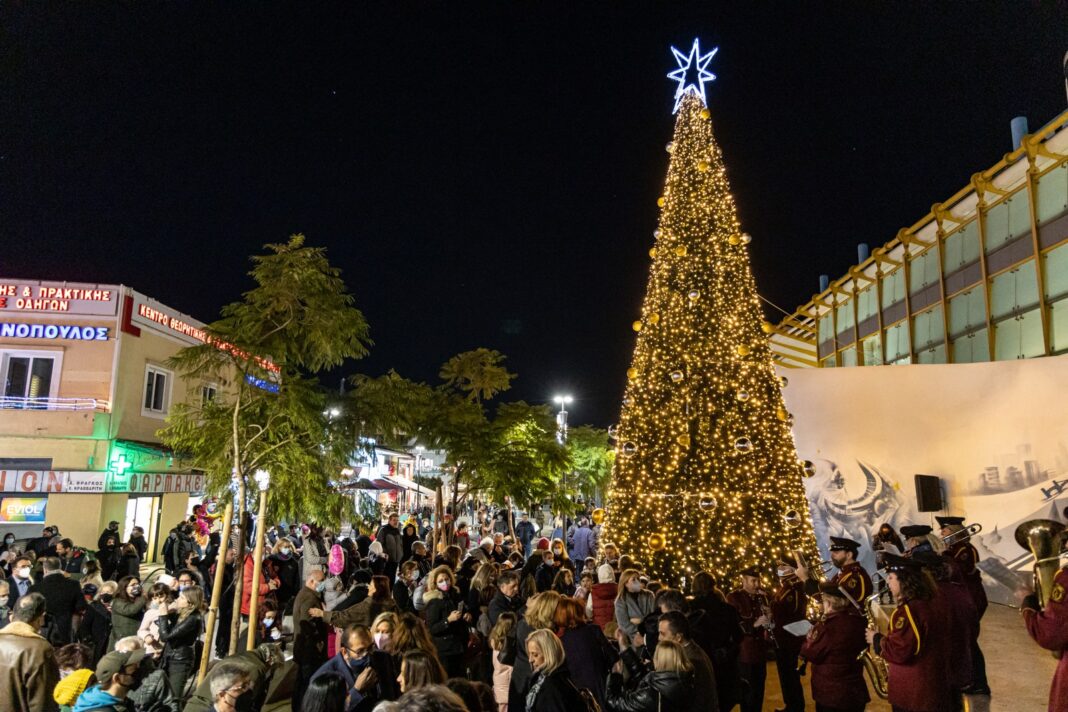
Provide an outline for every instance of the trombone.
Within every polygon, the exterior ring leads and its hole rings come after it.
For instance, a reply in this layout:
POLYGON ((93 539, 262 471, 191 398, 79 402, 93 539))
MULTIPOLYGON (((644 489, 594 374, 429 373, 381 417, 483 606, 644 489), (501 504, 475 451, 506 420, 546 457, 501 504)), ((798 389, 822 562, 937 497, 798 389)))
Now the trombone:
POLYGON ((974 523, 960 530, 953 532, 946 536, 941 538, 943 545, 948 547, 961 542, 972 536, 981 532, 983 527, 980 523, 974 523))

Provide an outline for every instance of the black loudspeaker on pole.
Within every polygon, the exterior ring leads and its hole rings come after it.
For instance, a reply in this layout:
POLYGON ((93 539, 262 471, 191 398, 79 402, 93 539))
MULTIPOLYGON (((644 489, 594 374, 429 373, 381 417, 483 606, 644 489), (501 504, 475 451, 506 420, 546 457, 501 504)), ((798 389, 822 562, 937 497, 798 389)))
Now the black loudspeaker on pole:
POLYGON ((915 487, 918 511, 923 512, 941 511, 944 507, 942 494, 941 481, 939 477, 929 475, 915 474, 915 487))

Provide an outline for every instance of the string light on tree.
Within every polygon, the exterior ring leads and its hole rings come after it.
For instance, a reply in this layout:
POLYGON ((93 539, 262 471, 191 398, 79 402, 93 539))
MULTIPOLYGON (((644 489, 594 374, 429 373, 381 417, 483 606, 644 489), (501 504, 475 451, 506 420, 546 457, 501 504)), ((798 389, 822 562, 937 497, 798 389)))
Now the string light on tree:
POLYGON ((811 463, 798 459, 781 390, 786 384, 774 371, 768 340, 772 332, 763 318, 747 252, 754 244, 741 227, 706 103, 705 84, 716 77, 707 69, 716 50, 703 55, 696 39, 688 55, 672 47, 679 68, 667 75, 677 82, 675 135, 668 145, 669 163, 665 186, 658 201, 661 211, 645 299, 633 329, 637 338, 616 433, 617 452, 605 519, 606 537, 643 562, 653 576, 672 582, 699 569, 733 580, 741 570, 754 565, 771 574, 778 556, 799 548, 811 560, 818 556, 802 478, 814 471, 811 463))

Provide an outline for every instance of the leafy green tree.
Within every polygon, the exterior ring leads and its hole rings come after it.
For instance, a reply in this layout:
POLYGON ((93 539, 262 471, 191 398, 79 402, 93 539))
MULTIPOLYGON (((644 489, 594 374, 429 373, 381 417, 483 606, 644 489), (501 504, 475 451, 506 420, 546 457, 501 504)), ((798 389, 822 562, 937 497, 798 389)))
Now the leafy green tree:
MULTIPOLYGON (((330 266, 323 249, 305 246, 303 235, 293 235, 286 244, 266 244, 266 254, 253 256, 250 275, 256 285, 222 310, 220 319, 206 327, 207 343, 182 349, 169 363, 190 383, 209 380, 228 384, 212 400, 202 404, 198 399, 174 407, 160 436, 186 462, 207 474, 207 490, 219 496, 233 483, 237 486, 237 522, 243 523, 249 477, 258 469, 270 471, 272 503, 275 516, 292 519, 313 517, 325 523, 336 522, 351 512, 351 501, 331 486, 354 443, 324 415, 326 399, 313 374, 340 365, 345 359, 365 356, 369 344, 367 323, 348 292, 337 269, 330 266)), ((237 647, 240 619, 236 614, 232 622, 231 654, 237 647)), ((235 578, 235 610, 240 610, 242 575, 235 578)), ((237 538, 238 567, 243 559, 245 532, 237 538)))
POLYGON ((494 350, 478 348, 454 356, 442 366, 439 375, 443 379, 445 387, 465 394, 467 399, 479 404, 510 388, 510 383, 516 376, 508 372, 503 363, 505 356, 494 350))
POLYGON ((568 475, 567 484, 572 493, 580 495, 588 501, 594 499, 607 485, 611 477, 611 472, 614 459, 614 450, 610 445, 607 431, 591 426, 577 426, 568 430, 568 448, 573 464, 573 471, 568 475))

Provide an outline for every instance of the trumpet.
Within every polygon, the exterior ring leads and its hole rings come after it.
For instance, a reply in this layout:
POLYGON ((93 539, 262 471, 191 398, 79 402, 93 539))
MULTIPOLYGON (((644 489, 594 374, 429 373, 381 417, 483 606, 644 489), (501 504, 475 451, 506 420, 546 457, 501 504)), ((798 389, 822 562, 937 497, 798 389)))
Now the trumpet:
POLYGON ((941 538, 944 546, 948 547, 965 540, 970 537, 981 532, 983 527, 980 523, 975 523, 941 538))

